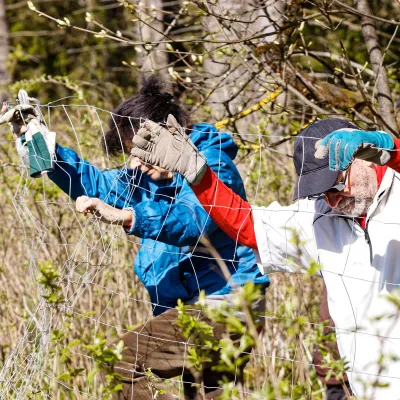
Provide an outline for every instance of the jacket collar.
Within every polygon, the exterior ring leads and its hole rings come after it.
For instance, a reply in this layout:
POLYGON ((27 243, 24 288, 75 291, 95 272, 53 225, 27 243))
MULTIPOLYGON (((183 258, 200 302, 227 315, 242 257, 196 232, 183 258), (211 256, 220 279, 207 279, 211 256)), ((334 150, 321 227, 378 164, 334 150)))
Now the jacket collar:
POLYGON ((367 220, 372 216, 379 204, 388 194, 393 183, 395 172, 392 168, 387 168, 387 169, 380 184, 379 188, 374 198, 374 200, 372 204, 368 210, 367 216, 367 220))

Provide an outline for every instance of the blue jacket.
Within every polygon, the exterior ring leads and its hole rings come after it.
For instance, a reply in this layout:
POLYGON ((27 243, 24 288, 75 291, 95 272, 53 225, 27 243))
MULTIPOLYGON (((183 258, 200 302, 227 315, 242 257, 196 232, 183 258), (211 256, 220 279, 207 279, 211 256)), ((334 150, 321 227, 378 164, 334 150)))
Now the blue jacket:
MULTIPOLYGON (((252 281, 265 287, 269 285, 268 275, 262 275, 255 263, 255 258, 251 249, 238 245, 218 228, 202 207, 186 181, 177 173, 171 181, 153 181, 138 170, 111 170, 101 171, 80 157, 70 149, 57 145, 57 163, 55 171, 49 174, 50 178, 74 200, 81 195, 98 198, 118 208, 133 208, 136 218, 135 224, 129 233, 141 238, 141 248, 134 262, 134 270, 147 289, 154 307, 152 312, 156 315, 177 304, 179 298, 185 302, 198 295, 201 289, 207 294, 228 294, 234 285, 242 285, 248 281, 252 281), (232 275, 231 281, 226 282, 218 265, 205 247, 199 241, 199 237, 206 235, 228 267, 232 275)), ((237 146, 230 135, 226 133, 219 133, 214 126, 206 124, 195 124, 190 138, 207 160, 208 164, 221 179, 238 194, 245 199, 245 192, 242 180, 233 162, 238 150, 237 146)))

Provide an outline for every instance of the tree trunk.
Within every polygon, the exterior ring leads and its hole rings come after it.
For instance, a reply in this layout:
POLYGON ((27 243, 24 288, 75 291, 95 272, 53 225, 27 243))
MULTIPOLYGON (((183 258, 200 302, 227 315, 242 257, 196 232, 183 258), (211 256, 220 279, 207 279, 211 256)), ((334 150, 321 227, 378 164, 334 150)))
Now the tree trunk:
MULTIPOLYGON (((163 15, 159 10, 163 10, 163 0, 153 0, 155 1, 145 0, 143 3, 149 11, 152 6, 155 10, 150 12, 151 15, 157 18, 157 20, 151 20, 144 13, 140 16, 145 21, 138 24, 138 32, 140 40, 149 41, 155 41, 164 39, 163 33, 165 29, 163 22, 163 15)), ((163 79, 167 84, 169 77, 166 67, 168 63, 168 57, 165 48, 165 44, 159 44, 150 49, 143 45, 143 49, 139 56, 142 60, 141 72, 146 75, 150 73, 156 73, 163 78, 163 79)))
POLYGON ((5 3, 4 0, 0 0, 0 100, 1 104, 6 99, 7 95, 7 91, 6 87, 9 82, 9 78, 7 68, 7 63, 9 51, 8 36, 8 29, 6 21, 5 3))
POLYGON ((384 63, 382 51, 377 38, 377 34, 374 20, 366 15, 372 15, 372 11, 367 0, 354 0, 355 8, 364 15, 360 17, 362 31, 365 41, 371 64, 376 77, 376 83, 377 97, 379 105, 379 111, 383 120, 387 124, 386 129, 389 127, 392 131, 391 133, 397 134, 398 132, 390 88, 388 80, 387 73, 384 63))
MULTIPOLYGON (((213 110, 218 118, 223 118, 229 113, 234 115, 241 111, 243 104, 248 102, 247 92, 251 93, 253 88, 259 85, 253 81, 242 94, 232 99, 242 86, 246 84, 246 79, 250 74, 243 64, 244 56, 240 55, 240 47, 230 46, 237 49, 236 55, 220 56, 216 50, 221 46, 217 44, 206 44, 205 47, 210 55, 204 62, 204 67, 208 76, 208 80, 216 83, 212 94, 207 101, 213 105, 213 110)), ((227 16, 249 21, 248 23, 239 22, 235 23, 230 22, 228 26, 224 26, 219 18, 209 17, 205 20, 205 30, 219 33, 212 38, 225 40, 232 35, 232 28, 237 32, 238 36, 245 37, 253 34, 272 33, 276 31, 276 26, 272 25, 279 19, 284 9, 284 2, 273 1, 265 3, 260 0, 253 2, 246 0, 220 0, 215 3, 209 3, 208 7, 215 15, 224 16, 224 10, 229 10, 227 16)), ((276 38, 275 34, 264 38, 264 43, 272 43, 276 38)), ((237 122, 238 126, 243 125, 247 130, 248 120, 237 122)), ((250 104, 255 104, 256 100, 252 100, 250 104)))

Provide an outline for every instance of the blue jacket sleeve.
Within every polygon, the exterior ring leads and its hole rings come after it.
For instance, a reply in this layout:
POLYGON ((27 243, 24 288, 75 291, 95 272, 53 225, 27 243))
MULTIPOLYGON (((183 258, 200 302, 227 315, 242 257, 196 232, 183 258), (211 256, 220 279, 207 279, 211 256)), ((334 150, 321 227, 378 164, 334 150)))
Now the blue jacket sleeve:
POLYGON ((92 165, 87 161, 79 157, 76 152, 68 148, 57 145, 56 152, 57 159, 55 170, 48 174, 49 178, 67 194, 74 200, 83 195, 99 198, 109 204, 121 208, 131 206, 140 201, 139 187, 135 182, 135 178, 132 170, 115 170, 101 171, 92 165))
MULTIPOLYGON (((128 233, 143 238, 147 238, 159 241, 179 247, 196 244, 198 238, 206 234, 210 235, 217 229, 219 229, 201 205, 191 189, 185 181, 174 203, 168 203, 164 201, 150 201, 142 202, 133 207, 135 218, 135 223, 128 233)), ((226 154, 215 149, 212 149, 202 152, 206 157, 209 165, 230 188, 243 197, 245 195, 241 178, 235 166, 232 161, 226 154)))

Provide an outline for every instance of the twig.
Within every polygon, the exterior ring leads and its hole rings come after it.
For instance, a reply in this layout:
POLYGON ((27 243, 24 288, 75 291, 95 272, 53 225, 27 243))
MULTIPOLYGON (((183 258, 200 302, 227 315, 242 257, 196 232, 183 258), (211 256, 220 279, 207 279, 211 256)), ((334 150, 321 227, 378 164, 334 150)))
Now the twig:
POLYGON ((282 89, 278 89, 272 92, 271 92, 263 99, 260 102, 253 106, 245 110, 230 118, 225 119, 220 121, 215 124, 216 129, 221 129, 223 128, 230 123, 234 122, 255 112, 259 110, 266 105, 270 103, 275 101, 278 96, 282 93, 282 89))
POLYGON ((354 8, 338 0, 335 0, 335 4, 338 4, 352 12, 352 13, 361 17, 365 17, 382 22, 395 25, 400 25, 400 22, 395 21, 393 20, 389 20, 379 17, 376 16, 371 13, 367 13, 364 11, 357 8, 357 9, 354 8))

